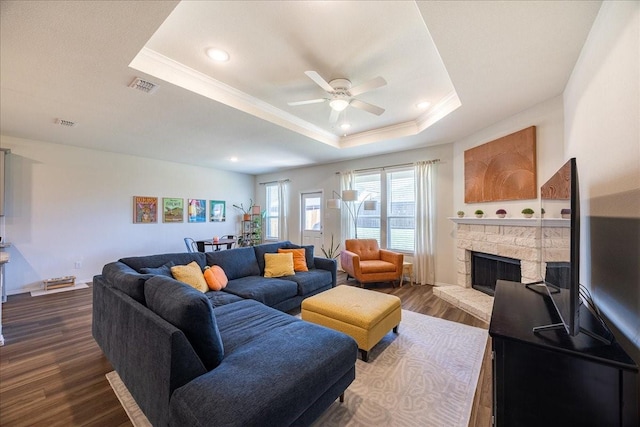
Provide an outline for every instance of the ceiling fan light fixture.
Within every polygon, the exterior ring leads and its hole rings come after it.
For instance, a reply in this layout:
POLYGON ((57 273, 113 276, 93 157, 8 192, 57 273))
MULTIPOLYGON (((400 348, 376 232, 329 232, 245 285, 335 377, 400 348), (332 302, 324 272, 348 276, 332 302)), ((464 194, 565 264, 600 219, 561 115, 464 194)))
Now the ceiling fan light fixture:
POLYGON ((221 49, 217 48, 210 48, 206 50, 206 52, 207 56, 211 59, 217 62, 225 62, 229 60, 230 58, 229 54, 225 51, 221 49))
POLYGON ((351 126, 351 124, 349 123, 342 123, 340 126, 341 129, 344 130, 348 130, 351 126))
POLYGON ((417 102, 416 107, 422 110, 424 110, 428 108, 431 105, 430 102, 426 101, 422 101, 418 103, 417 102))
POLYGON ((332 99, 329 104, 332 109, 336 111, 340 112, 347 108, 349 104, 348 100, 342 99, 332 99))

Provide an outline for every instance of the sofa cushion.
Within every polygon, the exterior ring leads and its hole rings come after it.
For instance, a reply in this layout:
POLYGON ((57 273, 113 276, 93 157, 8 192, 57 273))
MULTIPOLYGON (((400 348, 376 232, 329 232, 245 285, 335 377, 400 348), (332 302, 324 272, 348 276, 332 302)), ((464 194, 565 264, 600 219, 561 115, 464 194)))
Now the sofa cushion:
POLYGON ((255 257, 259 266, 260 275, 264 275, 265 263, 264 253, 277 253, 279 248, 285 248, 292 244, 288 241, 280 241, 282 242, 266 243, 254 246, 253 249, 255 252, 255 257))
POLYGON ((278 277, 287 276, 295 274, 294 268, 293 255, 292 253, 264 253, 265 261, 264 277, 278 277))
POLYGON ((295 249, 301 248, 305 250, 305 257, 308 270, 315 268, 314 255, 314 245, 301 245, 303 246, 298 245, 288 242, 288 244, 284 247, 288 248, 295 249))
POLYGON ((126 264, 118 261, 107 264, 103 267, 102 273, 107 283, 117 289, 123 292, 141 304, 146 304, 144 293, 144 285, 145 281, 152 277, 152 274, 141 274, 126 264))
POLYGON ((241 301, 245 301, 245 299, 233 294, 221 291, 210 291, 205 293, 206 298, 207 297, 214 308, 233 303, 241 301))
POLYGON ((219 265, 224 271, 228 279, 231 280, 248 276, 257 276, 261 275, 261 271, 259 267, 252 247, 244 247, 230 250, 206 252, 206 264, 210 266, 219 265))
POLYGON ((297 283, 298 289, 298 295, 304 296, 311 294, 320 289, 328 286, 332 286, 332 275, 330 271, 319 269, 315 269, 305 272, 298 272, 292 276, 287 276, 286 279, 297 283))
POLYGON ((230 280, 223 292, 228 292, 246 299, 251 299, 262 303, 271 307, 283 301, 296 296, 298 292, 296 283, 290 280, 286 280, 278 278, 265 278, 261 276, 249 276, 237 279, 230 280))
POLYGON ((165 320, 182 330, 206 368, 210 370, 218 366, 224 357, 224 350, 213 309, 209 299, 201 292, 179 281, 163 276, 154 276, 145 282, 144 292, 148 307, 165 320))
POLYGON ((171 268, 176 264, 172 261, 169 262, 159 267, 145 267, 140 269, 140 272, 144 274, 162 275, 168 277, 173 277, 171 272, 171 268))
POLYGON ((209 288, 199 265, 194 261, 186 265, 178 265, 171 267, 171 271, 172 275, 175 279, 185 283, 197 290, 198 290, 204 293, 209 290, 209 288))
POLYGON ((174 262, 175 265, 186 265, 193 261, 197 262, 202 270, 205 266, 205 253, 195 252, 193 253, 175 253, 133 257, 126 257, 119 260, 139 272, 141 272, 141 269, 146 267, 155 268, 159 267, 169 262, 174 262))
POLYGON ((292 253, 293 255, 294 271, 298 272, 303 271, 308 271, 305 255, 305 248, 292 249, 282 248, 278 248, 278 253, 292 253))
POLYGON ((210 290, 214 291, 218 291, 222 289, 227 286, 228 280, 226 275, 220 266, 216 265, 210 267, 206 266, 203 274, 207 284, 210 290))
POLYGON ((297 425, 296 420, 324 394, 329 386, 338 382, 348 372, 353 369, 357 354, 357 345, 353 339, 342 333, 297 319, 264 306, 247 301, 215 309, 216 315, 220 320, 220 329, 227 352, 224 361, 218 368, 199 377, 175 391, 170 403, 171 425, 255 425, 274 426, 297 425), (216 396, 195 402, 193 396, 216 396), (237 409, 238 402, 246 402, 241 411, 237 409))

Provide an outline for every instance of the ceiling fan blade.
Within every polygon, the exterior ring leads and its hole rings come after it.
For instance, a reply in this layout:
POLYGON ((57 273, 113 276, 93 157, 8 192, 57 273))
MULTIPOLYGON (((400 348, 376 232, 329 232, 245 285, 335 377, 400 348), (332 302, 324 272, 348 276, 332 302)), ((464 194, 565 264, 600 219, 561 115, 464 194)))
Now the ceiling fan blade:
POLYGON ((339 111, 332 109, 331 110, 331 115, 330 113, 329 123, 333 125, 333 124, 337 123, 340 113, 339 111))
POLYGON ((350 89, 349 92, 352 96, 356 96, 360 94, 371 90, 380 87, 385 86, 387 83, 384 78, 379 76, 367 82, 361 84, 355 87, 350 89))
POLYGON ((288 102, 289 107, 290 106, 294 106, 311 104, 320 103, 326 101, 326 99, 322 98, 318 99, 316 99, 301 101, 292 102, 288 102))
POLYGON ((380 116, 383 112, 384 114, 385 109, 382 108, 375 105, 364 102, 357 99, 352 99, 350 103, 350 105, 354 107, 368 112, 380 116))
POLYGON ((313 71, 305 71, 305 74, 310 78, 324 90, 327 92, 333 92, 334 88, 320 76, 317 72, 313 71))

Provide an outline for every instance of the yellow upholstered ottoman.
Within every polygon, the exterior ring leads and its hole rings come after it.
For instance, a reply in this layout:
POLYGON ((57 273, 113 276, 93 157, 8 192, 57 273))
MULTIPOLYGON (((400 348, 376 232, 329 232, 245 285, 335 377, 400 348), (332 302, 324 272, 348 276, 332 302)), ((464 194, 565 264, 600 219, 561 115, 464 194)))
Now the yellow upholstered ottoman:
POLYGON ((401 320, 401 301, 399 297, 364 289, 345 285, 341 285, 303 300, 301 307, 301 316, 303 320, 318 324, 345 333, 355 339, 362 354, 362 360, 366 362, 368 358, 368 353, 392 328, 394 333, 398 333, 398 327, 401 320))

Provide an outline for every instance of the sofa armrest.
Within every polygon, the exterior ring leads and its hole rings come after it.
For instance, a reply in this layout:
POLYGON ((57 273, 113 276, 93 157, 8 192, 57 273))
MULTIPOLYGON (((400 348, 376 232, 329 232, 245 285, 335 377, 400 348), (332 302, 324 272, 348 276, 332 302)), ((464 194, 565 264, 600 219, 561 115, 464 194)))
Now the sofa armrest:
POLYGON ((401 272, 403 268, 403 264, 404 254, 384 249, 380 249, 380 259, 384 261, 390 262, 396 266, 396 271, 401 272))
POLYGON ((337 284, 337 262, 335 259, 316 257, 314 257, 314 264, 317 269, 321 269, 326 270, 331 272, 332 276, 332 287, 335 287, 337 284))
POLYGON ((356 271, 360 272, 360 256, 353 252, 347 250, 343 250, 340 255, 340 259, 342 268, 348 275, 355 278, 356 276, 356 271))

